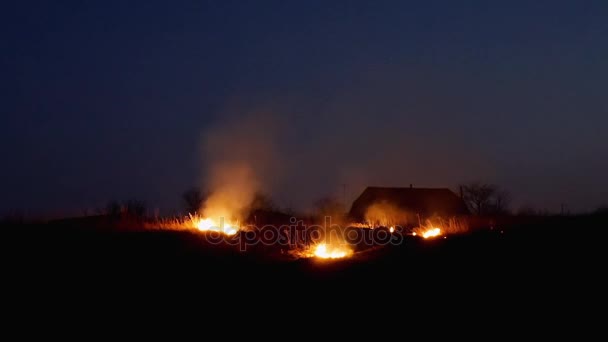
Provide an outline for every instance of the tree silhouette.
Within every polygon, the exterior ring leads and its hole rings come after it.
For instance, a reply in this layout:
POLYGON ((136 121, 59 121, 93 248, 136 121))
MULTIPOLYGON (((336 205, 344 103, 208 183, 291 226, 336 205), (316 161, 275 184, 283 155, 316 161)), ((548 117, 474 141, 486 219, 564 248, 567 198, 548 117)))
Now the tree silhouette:
POLYGON ((593 215, 600 216, 608 217, 608 206, 601 206, 597 208, 592 212, 593 215))
POLYGON ((517 210, 516 215, 521 216, 525 216, 529 217, 538 216, 539 214, 537 210, 536 209, 529 205, 523 205, 517 210))
POLYGON ((121 205, 118 201, 112 200, 111 202, 110 200, 106 206, 106 210, 105 211, 108 216, 114 217, 118 217, 121 215, 122 211, 121 205))
POLYGON ((113 200, 108 202, 106 206, 106 215, 117 218, 121 217, 140 218, 145 217, 146 213, 146 206, 145 202, 138 200, 134 199, 130 199, 121 203, 117 201, 113 200))
POLYGON ((509 207, 511 198, 509 193, 504 190, 497 189, 494 194, 493 198, 493 202, 491 205, 491 210, 496 214, 505 214, 509 213, 509 207))
POLYGON ((504 214, 508 212, 508 208, 510 201, 510 197, 509 193, 492 184, 488 184, 477 182, 473 182, 461 186, 463 194, 463 199, 471 211, 472 212, 478 215, 491 214, 504 214))
POLYGON ((186 211, 189 213, 194 214, 201 209, 204 201, 207 196, 201 192, 198 188, 191 188, 183 193, 182 198, 184 202, 186 211))
POLYGON ((124 210, 127 216, 137 218, 141 218, 145 217, 146 211, 146 204, 142 201, 134 199, 132 199, 125 202, 124 208, 125 206, 125 210, 124 210))

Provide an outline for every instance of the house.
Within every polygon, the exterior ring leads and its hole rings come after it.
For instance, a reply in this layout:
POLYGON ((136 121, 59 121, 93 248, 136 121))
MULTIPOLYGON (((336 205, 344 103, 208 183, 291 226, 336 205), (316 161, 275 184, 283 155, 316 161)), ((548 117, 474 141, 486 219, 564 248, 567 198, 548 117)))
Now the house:
POLYGON ((445 218, 469 214, 467 207, 462 198, 447 188, 415 188, 410 185, 410 187, 367 187, 359 197, 353 202, 349 215, 355 222, 366 222, 373 225, 411 224, 433 216, 439 216, 445 218))

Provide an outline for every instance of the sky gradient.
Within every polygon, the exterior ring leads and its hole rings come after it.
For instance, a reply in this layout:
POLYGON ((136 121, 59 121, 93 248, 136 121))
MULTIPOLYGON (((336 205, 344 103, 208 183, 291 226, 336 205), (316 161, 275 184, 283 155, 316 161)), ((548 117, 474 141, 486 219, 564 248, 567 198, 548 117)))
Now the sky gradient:
POLYGON ((253 156, 266 146, 260 188, 282 205, 303 208, 322 195, 334 194, 352 200, 366 185, 448 187, 475 180, 495 183, 512 193, 514 209, 526 205, 558 212, 562 203, 571 211, 586 211, 608 203, 608 3, 604 1, 427 1, 423 2, 389 1, 149 1, 16 1, 0 9, 0 92, 1 96, 0 145, 2 156, 0 213, 18 209, 34 214, 57 215, 102 207, 111 199, 138 198, 168 214, 180 209, 180 194, 190 187, 204 184, 211 160, 202 146, 211 133, 229 137, 230 144, 219 148, 219 154, 254 145, 253 156))

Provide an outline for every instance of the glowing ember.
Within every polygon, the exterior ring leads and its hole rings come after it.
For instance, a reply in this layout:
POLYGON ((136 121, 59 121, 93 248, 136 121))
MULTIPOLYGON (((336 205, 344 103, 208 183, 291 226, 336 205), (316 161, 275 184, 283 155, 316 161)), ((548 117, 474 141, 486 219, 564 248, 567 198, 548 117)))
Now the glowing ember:
POLYGON ((344 247, 338 247, 328 246, 323 243, 318 245, 315 249, 314 254, 317 257, 327 259, 334 259, 343 258, 351 254, 352 252, 351 250, 344 247))
POLYGON ((395 229, 393 228, 395 227, 390 227, 389 230, 392 234, 393 233, 395 229))
POLYGON ((212 231, 221 232, 227 235, 232 235, 236 234, 238 230, 238 226, 236 225, 223 222, 223 220, 220 220, 220 224, 217 224, 217 222, 210 218, 193 218, 192 220, 196 228, 200 231, 212 231))
POLYGON ((421 234, 422 237, 426 239, 426 238, 435 237, 441 235, 441 230, 438 228, 434 228, 427 230, 421 234))

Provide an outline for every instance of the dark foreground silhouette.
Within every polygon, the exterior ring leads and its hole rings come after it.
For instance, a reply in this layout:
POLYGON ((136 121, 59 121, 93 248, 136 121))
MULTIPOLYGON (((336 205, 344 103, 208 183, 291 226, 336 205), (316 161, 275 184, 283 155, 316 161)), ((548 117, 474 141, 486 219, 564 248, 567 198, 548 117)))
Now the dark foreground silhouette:
POLYGON ((179 301, 192 299, 230 302, 236 305, 274 305, 287 310, 313 305, 319 295, 339 301, 373 304, 399 301, 403 305, 411 300, 446 298, 458 298, 465 301, 475 298, 491 305, 497 305, 522 295, 554 303, 579 302, 583 296, 590 296, 598 289, 605 252, 601 235, 606 226, 605 218, 587 217, 539 219, 530 224, 520 224, 431 240, 409 237, 400 245, 371 249, 344 260, 291 259, 269 252, 262 247, 245 252, 221 245, 208 245, 198 233, 166 231, 121 231, 83 226, 49 225, 22 225, 4 228, 2 242, 8 267, 4 271, 5 281, 14 291, 27 293, 27 298, 59 301, 78 298, 131 298, 137 297, 152 301, 168 297, 179 301))

